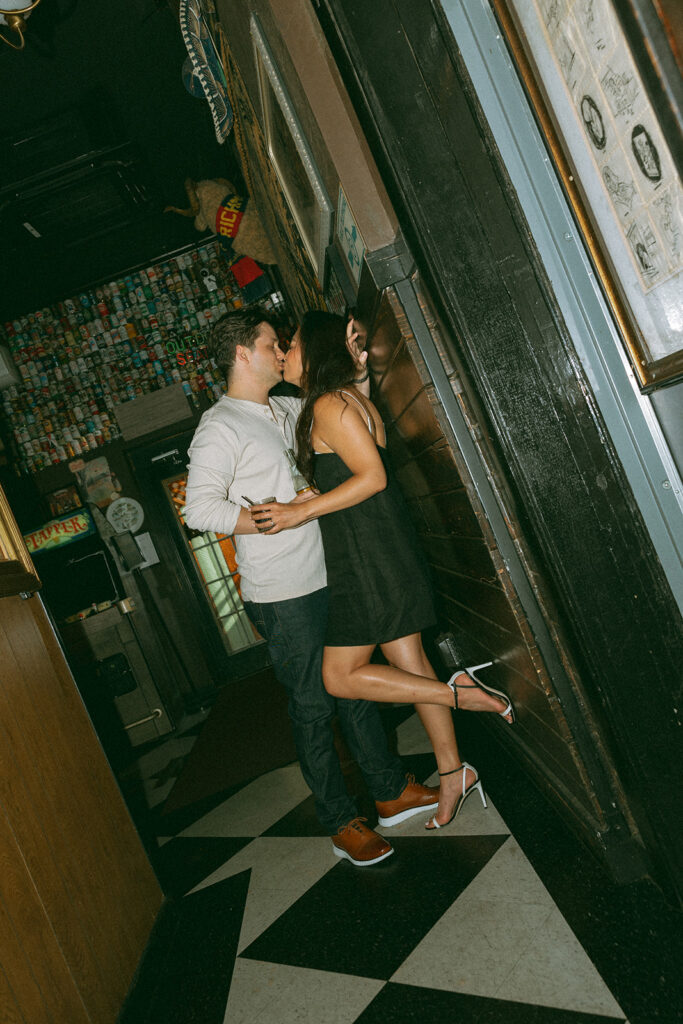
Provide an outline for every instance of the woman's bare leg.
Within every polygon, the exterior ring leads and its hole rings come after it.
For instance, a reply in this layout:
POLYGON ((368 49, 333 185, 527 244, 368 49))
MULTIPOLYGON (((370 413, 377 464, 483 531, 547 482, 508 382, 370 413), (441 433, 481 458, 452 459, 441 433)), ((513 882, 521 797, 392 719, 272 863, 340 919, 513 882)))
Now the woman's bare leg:
MULTIPOLYGON (((375 644, 353 647, 325 647, 323 662, 323 679, 328 692, 337 697, 392 703, 422 703, 454 708, 453 692, 446 684, 435 679, 430 665, 431 676, 410 672, 392 665, 377 665, 369 663, 375 644)), ((500 712, 505 703, 475 687, 469 687, 458 691, 458 705, 462 710, 500 712)), ((468 681, 467 675, 462 673, 462 684, 468 681)))
MULTIPOLYGON (((390 665, 374 665, 369 662, 375 646, 351 647, 326 647, 323 660, 323 677, 327 690, 335 696, 356 699, 415 704, 434 750, 439 772, 449 772, 461 766, 453 724, 453 693, 447 685, 437 680, 434 671, 423 650, 419 633, 380 646, 390 665)), ((435 816, 440 824, 445 824, 451 817, 457 800, 462 791, 462 773, 456 772, 441 779, 439 808, 435 816)), ((471 784, 476 777, 468 771, 465 785, 471 784)))
MULTIPOLYGON (((439 774, 454 772, 440 779, 439 807, 434 816, 440 825, 447 823, 452 816, 456 803, 462 792, 462 773, 453 770, 460 768, 462 764, 457 745, 452 710, 438 705, 417 703, 415 708, 422 722, 435 754, 439 774)), ((424 651, 420 634, 414 634, 380 646, 389 664, 404 671, 427 678, 437 679, 436 674, 424 651)), ((476 778, 473 772, 466 770, 466 787, 472 784, 476 778)))

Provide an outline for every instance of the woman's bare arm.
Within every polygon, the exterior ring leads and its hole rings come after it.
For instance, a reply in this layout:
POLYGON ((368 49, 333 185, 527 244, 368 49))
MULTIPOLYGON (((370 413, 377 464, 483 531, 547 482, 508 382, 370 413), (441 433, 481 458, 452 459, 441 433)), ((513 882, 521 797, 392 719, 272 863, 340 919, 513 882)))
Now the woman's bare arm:
POLYGON ((260 519, 272 520, 273 526, 261 532, 275 533, 301 525, 319 517, 360 503, 386 487, 386 473, 374 440, 360 411, 338 394, 328 394, 317 400, 314 411, 314 432, 329 449, 339 455, 353 475, 333 490, 298 504, 271 503, 253 507, 250 511, 260 519))

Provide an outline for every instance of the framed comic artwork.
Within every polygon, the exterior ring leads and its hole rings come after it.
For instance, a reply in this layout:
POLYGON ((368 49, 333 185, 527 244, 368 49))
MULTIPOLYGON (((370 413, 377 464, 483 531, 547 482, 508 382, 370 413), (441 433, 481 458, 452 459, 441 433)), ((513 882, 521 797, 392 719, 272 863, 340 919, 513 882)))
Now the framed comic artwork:
POLYGON ((667 141, 611 0, 493 0, 493 4, 562 180, 641 387, 648 391, 683 377, 683 222, 681 181, 667 141))

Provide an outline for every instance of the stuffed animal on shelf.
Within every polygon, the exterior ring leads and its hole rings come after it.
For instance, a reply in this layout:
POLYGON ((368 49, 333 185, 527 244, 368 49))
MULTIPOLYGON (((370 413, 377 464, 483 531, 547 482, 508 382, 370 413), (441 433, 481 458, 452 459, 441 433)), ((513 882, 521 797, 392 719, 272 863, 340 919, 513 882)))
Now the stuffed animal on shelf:
POLYGON ((236 256, 241 254, 261 263, 272 264, 276 262, 271 245, 253 201, 247 197, 238 195, 228 179, 211 179, 196 181, 189 178, 184 182, 190 205, 186 210, 173 206, 166 206, 164 212, 173 212, 188 217, 194 217, 194 226, 198 231, 213 230, 224 249, 236 256))

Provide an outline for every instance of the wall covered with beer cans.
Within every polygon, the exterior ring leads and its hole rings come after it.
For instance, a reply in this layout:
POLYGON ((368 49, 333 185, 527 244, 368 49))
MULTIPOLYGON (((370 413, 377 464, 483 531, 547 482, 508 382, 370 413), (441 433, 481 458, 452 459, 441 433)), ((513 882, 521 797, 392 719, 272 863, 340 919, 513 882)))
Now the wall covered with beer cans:
POLYGON ((119 436, 115 406, 163 387, 181 382, 188 397, 197 405, 199 392, 204 391, 212 402, 223 394, 223 383, 216 377, 204 345, 210 325, 227 311, 245 303, 217 243, 211 241, 163 261, 3 325, 0 331, 20 374, 20 382, 2 391, 3 412, 13 435, 19 460, 24 470, 32 473, 103 445, 119 436))

